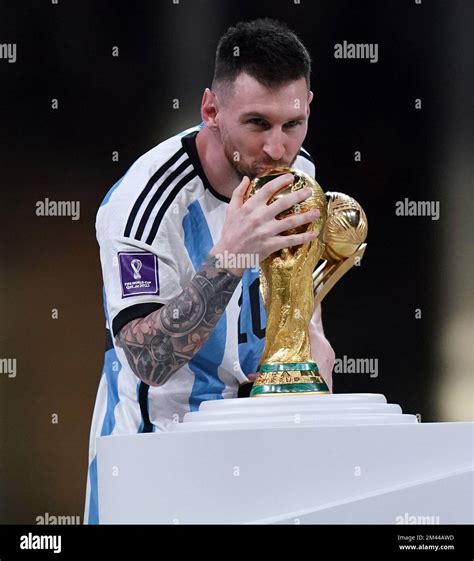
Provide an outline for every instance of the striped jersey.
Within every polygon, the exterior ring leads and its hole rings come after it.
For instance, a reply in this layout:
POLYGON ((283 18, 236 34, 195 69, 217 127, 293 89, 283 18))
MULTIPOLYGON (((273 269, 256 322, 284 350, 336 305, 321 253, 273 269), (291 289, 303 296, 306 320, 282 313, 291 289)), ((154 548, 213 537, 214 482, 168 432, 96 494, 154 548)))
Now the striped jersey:
MULTIPOLYGON (((100 436, 165 431, 174 423, 182 421, 185 413, 198 410, 202 401, 237 397, 239 385, 247 381, 247 374, 255 372, 264 347, 266 318, 260 293, 258 271, 247 269, 220 319, 206 342, 188 363, 175 372, 165 384, 156 388, 140 381, 130 368, 123 349, 115 344, 115 337, 124 325, 134 319, 145 317, 177 297, 200 268, 211 249, 220 239, 229 199, 214 190, 205 176, 197 152, 196 139, 202 123, 162 142, 140 157, 106 195, 97 213, 96 228, 104 286, 103 300, 106 323, 106 344, 105 357, 93 414, 89 447, 89 464, 84 523, 99 523, 97 484, 96 438, 100 436)), ((302 148, 293 166, 314 177, 315 169, 309 154, 302 148)))

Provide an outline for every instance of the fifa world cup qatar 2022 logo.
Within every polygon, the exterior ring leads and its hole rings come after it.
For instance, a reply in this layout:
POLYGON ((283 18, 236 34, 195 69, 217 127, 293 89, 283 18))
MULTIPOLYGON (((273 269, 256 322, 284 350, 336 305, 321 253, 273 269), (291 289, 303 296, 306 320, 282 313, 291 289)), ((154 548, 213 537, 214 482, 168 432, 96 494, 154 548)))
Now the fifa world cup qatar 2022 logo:
POLYGON ((124 252, 119 252, 119 265, 122 293, 122 297, 130 297, 135 295, 148 294, 152 294, 159 295, 159 290, 158 263, 156 255, 150 252, 136 252, 132 253, 124 252))

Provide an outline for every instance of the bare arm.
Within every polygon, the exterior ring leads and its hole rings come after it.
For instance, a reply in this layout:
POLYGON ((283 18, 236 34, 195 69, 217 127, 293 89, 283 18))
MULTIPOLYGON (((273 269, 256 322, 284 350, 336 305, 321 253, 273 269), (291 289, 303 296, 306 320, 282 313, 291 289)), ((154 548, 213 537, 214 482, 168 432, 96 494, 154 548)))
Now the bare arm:
POLYGON ((334 350, 324 334, 321 315, 321 305, 316 307, 309 325, 310 344, 312 353, 312 357, 319 367, 320 373, 327 384, 331 393, 333 386, 332 372, 335 362, 335 354, 334 350))
POLYGON ((201 268, 191 280, 182 293, 167 304, 144 318, 133 320, 126 324, 117 335, 118 343, 123 349, 132 370, 140 379, 152 386, 159 386, 165 383, 171 376, 197 353, 207 340, 223 313, 241 277, 221 268, 216 268, 216 257, 209 255, 201 268))

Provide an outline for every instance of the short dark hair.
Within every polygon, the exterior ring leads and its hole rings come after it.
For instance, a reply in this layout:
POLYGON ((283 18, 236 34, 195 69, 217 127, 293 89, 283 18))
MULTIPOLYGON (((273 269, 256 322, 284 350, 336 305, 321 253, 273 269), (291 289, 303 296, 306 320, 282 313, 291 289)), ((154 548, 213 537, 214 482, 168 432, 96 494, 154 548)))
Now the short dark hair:
POLYGON ((311 58, 306 48, 294 32, 290 30, 286 24, 270 18, 262 18, 247 22, 240 22, 229 28, 221 38, 217 48, 213 84, 213 88, 220 82, 233 83, 240 73, 245 72, 269 88, 279 86, 298 79, 304 77, 310 88, 311 58))

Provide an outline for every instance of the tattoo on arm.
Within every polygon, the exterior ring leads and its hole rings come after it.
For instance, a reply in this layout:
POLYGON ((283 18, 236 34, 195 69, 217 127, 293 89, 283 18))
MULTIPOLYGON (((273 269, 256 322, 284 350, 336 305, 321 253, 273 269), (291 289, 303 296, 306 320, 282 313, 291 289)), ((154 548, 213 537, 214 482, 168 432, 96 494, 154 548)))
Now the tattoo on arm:
POLYGON ((224 269, 216 267, 216 257, 210 255, 182 293, 167 304, 144 318, 133 320, 124 326, 117 336, 119 344, 123 348, 131 368, 140 379, 153 386, 163 385, 172 374, 184 365, 197 353, 207 340, 224 311, 241 278, 224 269))

